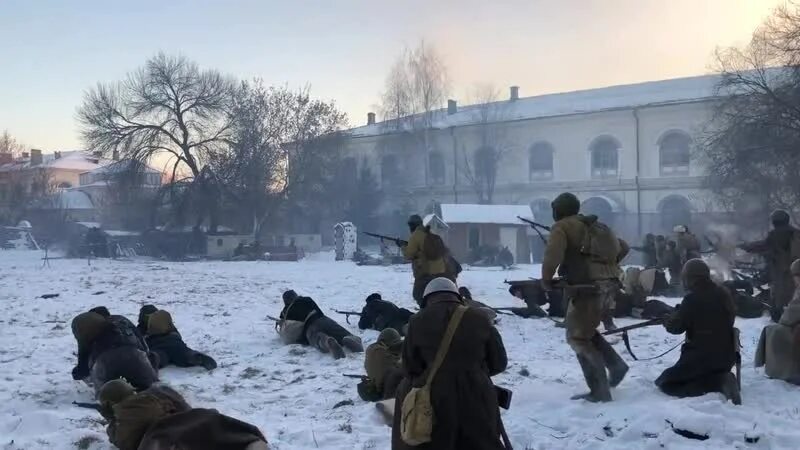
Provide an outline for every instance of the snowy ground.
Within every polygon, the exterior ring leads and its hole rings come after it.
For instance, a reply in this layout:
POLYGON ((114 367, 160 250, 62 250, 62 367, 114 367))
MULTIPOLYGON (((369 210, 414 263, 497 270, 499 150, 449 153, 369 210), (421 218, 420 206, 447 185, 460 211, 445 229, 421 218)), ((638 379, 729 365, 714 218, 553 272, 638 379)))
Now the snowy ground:
MULTIPOLYGON (((69 377, 76 358, 68 321, 76 314, 100 303, 134 320, 140 305, 146 302, 170 310, 188 345, 211 353, 221 366, 210 374, 201 369, 165 369, 160 375, 197 406, 212 407, 260 426, 274 449, 389 449, 390 431, 380 420, 373 406, 357 399, 354 380, 340 376, 344 373, 363 373, 362 354, 336 361, 309 348, 281 345, 266 315, 277 315, 281 307, 280 293, 289 287, 312 297, 343 325, 345 317, 334 314, 332 309, 360 309, 365 296, 375 291, 405 306, 413 305, 409 295, 411 278, 407 267, 357 267, 351 263, 333 263, 329 255, 316 255, 301 263, 223 262, 170 263, 151 261, 99 261, 53 260, 50 268, 41 269, 40 252, 0 250, 0 449, 110 449, 98 414, 71 406, 72 401, 93 401, 90 389, 69 377), (333 409, 334 404, 350 399, 354 404, 333 409), (36 297, 57 292, 61 296, 47 300, 36 297)), ((570 395, 585 389, 580 370, 559 330, 549 321, 503 316, 499 327, 508 351, 511 367, 494 381, 515 391, 511 410, 503 415, 515 449, 682 448, 799 448, 800 388, 767 378, 751 366, 754 348, 765 319, 737 321, 743 333, 743 407, 726 404, 720 395, 681 400, 660 395, 651 382, 679 356, 676 351, 657 361, 634 362, 626 381, 612 393, 617 401, 602 406, 567 400, 570 395), (672 432, 667 422, 711 436, 706 442, 688 440, 672 432)), ((501 281, 539 275, 537 266, 525 266, 509 272, 492 269, 469 269, 462 274, 462 283, 470 287, 476 298, 499 307, 515 305, 501 281)), ((632 333, 633 350, 641 357, 657 354, 681 341, 657 326, 632 333)), ((377 333, 348 326, 368 344, 376 339, 377 333)), ((616 343, 617 351, 624 353, 622 343, 616 343)))

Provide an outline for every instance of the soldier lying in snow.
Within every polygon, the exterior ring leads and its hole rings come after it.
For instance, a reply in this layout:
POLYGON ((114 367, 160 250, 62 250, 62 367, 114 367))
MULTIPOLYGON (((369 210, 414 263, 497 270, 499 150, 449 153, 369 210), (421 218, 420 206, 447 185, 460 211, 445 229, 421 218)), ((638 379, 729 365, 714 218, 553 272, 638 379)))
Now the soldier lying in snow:
POLYGON ((105 382, 122 377, 130 381, 136 389, 145 389, 157 381, 157 364, 153 364, 148 357, 147 348, 133 324, 120 316, 111 316, 105 317, 99 313, 90 311, 76 316, 71 323, 72 332, 78 344, 78 361, 72 372, 73 380, 87 380, 97 391, 105 382))
POLYGON ((313 346, 324 353, 331 353, 336 359, 345 358, 343 347, 355 352, 363 352, 363 345, 360 338, 352 334, 332 319, 326 316, 311 297, 300 297, 293 289, 283 293, 284 308, 280 315, 280 320, 276 325, 283 341, 287 343, 297 343, 313 346))
POLYGON ((159 310, 149 315, 147 322, 147 333, 145 338, 151 352, 158 356, 158 367, 162 368, 170 364, 180 367, 188 367, 201 366, 211 371, 218 366, 214 359, 207 355, 189 348, 185 343, 174 325, 170 314, 163 310, 159 310))
POLYGON ((394 398, 396 389, 403 377, 403 373, 401 369, 401 356, 403 340, 398 331, 392 328, 386 328, 381 332, 377 341, 366 348, 365 367, 367 378, 359 384, 359 396, 366 401, 377 401, 394 398))
POLYGON ((135 393, 134 388, 123 380, 114 380, 103 385, 98 395, 101 413, 108 422, 107 431, 110 442, 122 450, 216 450, 220 449, 241 450, 268 450, 267 441, 258 428, 252 425, 224 415, 213 409, 192 408, 179 393, 164 385, 156 384, 139 393, 135 393))
POLYGON ((387 328, 392 328, 396 330, 402 335, 404 335, 408 321, 414 313, 407 309, 399 307, 391 302, 382 299, 381 295, 377 293, 373 293, 366 298, 365 305, 362 310, 358 325, 360 329, 372 329, 381 331, 387 328))
POLYGON ((511 310, 513 313, 525 318, 534 317, 564 317, 565 309, 563 303, 562 291, 556 290, 546 293, 538 280, 525 280, 520 282, 510 281, 509 293, 513 296, 524 301, 528 305, 524 308, 515 308, 511 310), (548 312, 541 307, 549 303, 548 312))
POLYGON ((470 291, 467 287, 462 286, 457 289, 462 298, 463 303, 467 306, 472 308, 476 308, 486 315, 489 320, 494 324, 497 320, 497 312, 487 305, 483 303, 473 299, 472 295, 470 291))

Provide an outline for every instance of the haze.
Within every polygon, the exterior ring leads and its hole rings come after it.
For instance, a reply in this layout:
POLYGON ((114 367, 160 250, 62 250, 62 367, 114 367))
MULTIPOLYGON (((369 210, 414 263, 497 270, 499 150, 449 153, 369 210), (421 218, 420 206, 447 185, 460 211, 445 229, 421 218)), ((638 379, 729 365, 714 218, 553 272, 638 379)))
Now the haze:
POLYGON ((82 99, 83 91, 98 82, 119 80, 159 50, 186 55, 206 67, 213 67, 240 78, 262 77, 269 84, 310 85, 315 96, 336 100, 355 126, 364 122, 368 111, 375 109, 389 66, 402 49, 423 38, 444 53, 453 80, 453 97, 465 101, 467 90, 476 82, 489 82, 501 87, 520 85, 522 96, 708 73, 712 68, 714 48, 746 43, 755 27, 783 0, 682 0, 660 1, 637 0, 485 1, 308 1, 304 2, 216 1, 59 2, 0 0, 0 130, 7 129, 28 146, 49 151, 82 147, 75 112, 82 99))

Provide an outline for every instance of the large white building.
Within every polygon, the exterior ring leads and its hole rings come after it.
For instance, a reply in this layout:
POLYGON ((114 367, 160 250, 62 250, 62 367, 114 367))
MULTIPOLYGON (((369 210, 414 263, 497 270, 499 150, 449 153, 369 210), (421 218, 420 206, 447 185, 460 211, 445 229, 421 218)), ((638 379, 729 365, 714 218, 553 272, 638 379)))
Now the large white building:
POLYGON ((380 212, 383 220, 395 220, 407 212, 423 212, 432 203, 476 203, 486 201, 487 193, 475 189, 475 169, 486 160, 486 146, 500 153, 492 203, 530 205, 536 218, 543 222, 550 221, 550 202, 559 192, 570 191, 579 196, 586 212, 598 214, 606 222, 613 223, 622 235, 635 240, 647 232, 666 232, 679 222, 702 228, 711 214, 720 212, 708 191, 703 188, 704 166, 694 147, 711 117, 718 76, 710 75, 523 98, 519 98, 517 88, 512 87, 508 99, 486 105, 472 105, 460 108, 451 100, 447 109, 436 111, 423 132, 412 120, 402 124, 376 123, 371 113, 367 125, 352 129, 346 147, 353 166, 367 164, 373 169, 385 193, 385 200, 380 212))

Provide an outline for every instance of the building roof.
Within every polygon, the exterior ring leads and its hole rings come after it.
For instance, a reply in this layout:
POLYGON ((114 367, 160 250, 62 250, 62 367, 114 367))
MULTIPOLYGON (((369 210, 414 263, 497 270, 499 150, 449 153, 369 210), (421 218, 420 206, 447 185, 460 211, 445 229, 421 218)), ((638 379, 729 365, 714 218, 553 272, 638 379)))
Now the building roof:
POLYGON ((35 209, 48 210, 90 210, 95 208, 90 197, 85 193, 81 191, 73 189, 68 189, 39 200, 32 205, 35 209))
MULTIPOLYGON (((113 175, 126 171, 131 165, 131 160, 112 161, 109 164, 95 168, 83 173, 90 173, 94 175, 113 175)), ((143 173, 157 174, 161 174, 160 171, 148 165, 144 165, 143 173)))
POLYGON ((518 218, 518 216, 531 220, 534 220, 532 211, 528 205, 490 205, 468 204, 441 204, 442 220, 448 224, 460 223, 483 224, 514 225, 526 226, 518 218))
POLYGON ((31 166, 30 161, 30 157, 24 158, 20 157, 9 163, 0 165, 0 171, 4 171, 23 170, 33 168, 42 168, 86 172, 108 164, 111 161, 95 156, 90 152, 78 150, 72 151, 61 151, 42 155, 42 163, 35 166, 31 166))
MULTIPOLYGON (((716 96, 715 88, 722 78, 719 74, 656 81, 561 93, 550 94, 521 98, 515 101, 505 100, 492 103, 489 107, 496 108, 491 112, 497 121, 512 121, 572 115, 638 107, 685 103, 708 100, 716 96)), ((433 128, 440 129, 482 123, 486 108, 480 105, 459 106, 457 113, 448 114, 446 109, 437 110, 434 114, 433 128)), ((386 122, 378 123, 354 128, 348 131, 354 137, 375 136, 387 133, 386 122)))

